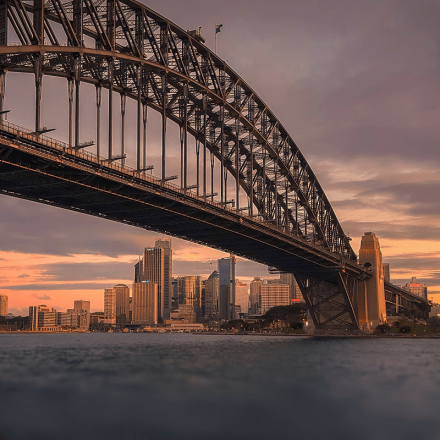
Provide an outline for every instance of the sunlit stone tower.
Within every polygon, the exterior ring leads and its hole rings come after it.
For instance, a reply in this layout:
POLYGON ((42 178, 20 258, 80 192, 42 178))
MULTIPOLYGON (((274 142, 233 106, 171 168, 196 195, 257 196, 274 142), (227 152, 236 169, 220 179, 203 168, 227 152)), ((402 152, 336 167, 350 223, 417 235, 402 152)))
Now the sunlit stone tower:
POLYGON ((371 232, 366 232, 362 237, 359 255, 359 264, 364 266, 364 268, 370 272, 372 276, 364 281, 359 283, 358 294, 358 317, 360 326, 366 329, 373 329, 380 324, 386 322, 386 307, 385 298, 384 277, 382 255, 380 248, 379 241, 375 234, 371 232))

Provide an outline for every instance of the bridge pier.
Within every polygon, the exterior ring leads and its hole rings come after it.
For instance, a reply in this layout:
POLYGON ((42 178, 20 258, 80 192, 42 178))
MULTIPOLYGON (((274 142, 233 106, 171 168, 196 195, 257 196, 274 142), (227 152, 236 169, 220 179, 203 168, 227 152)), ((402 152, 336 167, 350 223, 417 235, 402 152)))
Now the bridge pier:
POLYGON ((366 232, 362 237, 359 255, 359 264, 372 275, 370 278, 360 281, 358 289, 358 317, 360 325, 366 329, 373 330, 380 324, 386 322, 386 312, 385 293, 382 255, 378 239, 374 233, 370 232, 366 232))
POLYGON ((296 279, 304 298, 309 311, 309 315, 313 322, 314 334, 355 334, 361 332, 353 306, 353 302, 357 285, 355 278, 348 276, 342 271, 336 271, 330 274, 326 280, 319 280, 299 275, 295 275, 296 279))

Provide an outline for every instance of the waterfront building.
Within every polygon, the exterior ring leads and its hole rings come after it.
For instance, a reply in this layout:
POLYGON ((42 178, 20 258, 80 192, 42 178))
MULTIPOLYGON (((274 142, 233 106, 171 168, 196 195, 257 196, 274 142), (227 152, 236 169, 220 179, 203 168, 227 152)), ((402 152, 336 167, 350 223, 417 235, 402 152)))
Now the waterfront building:
POLYGON ((164 318, 168 318, 172 307, 172 294, 173 290, 172 283, 172 254, 171 241, 165 238, 155 241, 155 247, 148 247, 144 249, 143 257, 135 266, 135 282, 148 281, 157 285, 158 293, 158 319, 162 322, 164 318))
POLYGON ((77 316, 77 327, 81 330, 88 330, 90 326, 90 301, 80 300, 75 300, 74 303, 74 309, 73 309, 77 316))
POLYGON ((204 299, 202 307, 204 316, 211 319, 214 319, 218 317, 219 286, 219 272, 215 269, 208 278, 208 279, 204 281, 204 299))
POLYGON ((124 284, 118 284, 113 287, 114 293, 115 293, 113 297, 115 302, 115 320, 116 324, 124 324, 129 323, 130 307, 130 290, 128 286, 124 284))
POLYGON ((200 276, 182 276, 177 278, 178 289, 179 307, 183 304, 192 306, 197 317, 201 317, 201 307, 202 285, 202 281, 200 276))
POLYGON ((236 314, 235 319, 239 318, 240 314, 245 314, 246 316, 249 312, 249 285, 243 282, 237 280, 235 284, 235 303, 236 307, 235 314, 236 314), (238 312, 238 306, 241 309, 238 312))
POLYGON ((300 302, 305 302, 299 287, 296 281, 295 276, 291 273, 281 273, 280 276, 280 280, 282 284, 286 284, 289 285, 289 295, 290 301, 291 303, 300 302))
POLYGON ((412 277, 411 282, 406 284, 404 287, 409 290, 412 294, 419 296, 427 300, 428 296, 428 292, 427 285, 422 283, 418 283, 416 277, 412 277))
POLYGON ((169 323, 173 322, 192 323, 196 323, 196 314, 193 306, 189 304, 180 304, 178 309, 173 311, 170 315, 170 319, 165 322, 169 323))
POLYGON ((113 288, 105 288, 104 291, 104 324, 116 324, 116 290, 113 288))
POLYGON ((157 324, 159 319, 158 310, 159 305, 158 296, 158 285, 147 280, 132 284, 132 296, 133 300, 132 323, 135 324, 149 324, 147 325, 157 324))
POLYGON ((218 260, 219 284, 219 316, 220 320, 231 320, 235 318, 235 274, 236 258, 232 254, 230 257, 222 258, 218 260))
POLYGON ((266 281, 257 276, 253 280, 250 284, 250 314, 261 314, 261 287, 266 284, 266 281))
POLYGON ((0 295, 0 316, 6 316, 8 313, 8 297, 9 296, 1 294, 3 295, 0 295))
POLYGON ((274 307, 279 306, 285 306, 290 304, 290 285, 272 282, 261 286, 261 314, 265 314, 269 310, 274 307))
POLYGON ((29 312, 30 326, 32 331, 56 331, 61 329, 58 324, 58 314, 57 310, 51 307, 44 305, 40 305, 36 306, 29 306, 29 312))

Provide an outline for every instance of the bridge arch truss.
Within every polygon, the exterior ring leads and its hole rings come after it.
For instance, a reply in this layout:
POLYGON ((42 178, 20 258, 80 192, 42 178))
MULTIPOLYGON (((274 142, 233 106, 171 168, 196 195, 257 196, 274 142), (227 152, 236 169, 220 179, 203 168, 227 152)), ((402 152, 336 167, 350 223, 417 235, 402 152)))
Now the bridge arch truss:
POLYGON ((124 128, 125 98, 137 101, 136 170, 142 174, 148 169, 146 137, 148 107, 161 114, 161 156, 159 177, 164 182, 171 178, 167 173, 167 120, 175 122, 180 127, 180 186, 185 190, 191 189, 188 183, 188 134, 194 137, 196 144, 197 176, 196 193, 208 202, 214 201, 243 215, 269 223, 282 231, 355 263, 356 256, 318 180, 301 152, 276 116, 244 80, 206 46, 201 35, 196 31, 187 32, 138 2, 127 0, 76 0, 65 2, 58 0, 42 1, 0 0, 0 110, 4 112, 5 72, 27 72, 35 75, 35 133, 41 133, 41 100, 44 75, 66 77, 69 94, 69 146, 77 150, 88 146, 80 142, 80 83, 95 84, 97 100, 97 155, 104 161, 120 161, 123 165, 126 157, 123 139, 120 154, 114 147, 112 110, 108 115, 108 141, 104 147, 100 139, 101 93, 104 88, 108 91, 109 109, 115 92, 121 94, 122 126, 124 128), (213 166, 219 169, 218 195, 214 193, 213 166), (228 193, 228 178, 235 182, 234 201, 228 193), (240 195, 244 190, 246 201, 240 195))

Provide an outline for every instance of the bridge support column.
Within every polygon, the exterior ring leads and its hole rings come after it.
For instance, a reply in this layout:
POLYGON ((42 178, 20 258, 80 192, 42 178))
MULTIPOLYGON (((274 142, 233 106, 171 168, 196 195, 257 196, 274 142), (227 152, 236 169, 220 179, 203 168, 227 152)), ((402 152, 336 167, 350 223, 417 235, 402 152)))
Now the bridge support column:
POLYGON ((162 77, 162 155, 161 159, 162 163, 161 170, 161 178, 164 183, 166 179, 166 143, 167 121, 167 102, 168 98, 167 89, 167 76, 165 72, 162 77))
POLYGON ((148 112, 148 107, 146 102, 144 102, 143 105, 143 169, 146 170, 147 164, 147 132, 148 112))
POLYGON ((43 60, 42 55, 38 55, 35 61, 35 86, 36 90, 35 123, 35 131, 38 132, 41 130, 41 109, 42 87, 42 66, 43 60))
POLYGON ((3 111, 4 111, 5 88, 6 71, 2 71, 1 70, 0 75, 0 121, 1 121, 5 120, 3 111))
POLYGON ((126 94, 122 92, 120 96, 121 100, 121 155, 122 157, 121 162, 124 167, 125 164, 125 126, 126 104, 126 94))
POLYGON ((97 117, 96 124, 96 138, 97 154, 98 158, 100 157, 100 153, 101 127, 101 96, 102 88, 100 84, 96 86, 96 119, 97 117))
POLYGON ((73 145, 73 113, 73 80, 72 78, 68 78, 68 107, 69 105, 68 112, 68 131, 69 147, 71 148, 73 145))
POLYGON ((365 285, 357 292, 360 299, 364 297, 366 306, 365 313, 360 315, 362 318, 361 325, 370 326, 374 329, 378 325, 386 322, 386 308, 382 257, 379 242, 375 234, 371 232, 366 232, 362 238, 359 254, 359 264, 364 266, 365 269, 372 273, 372 277, 365 280, 360 286, 365 285))
POLYGON ((75 61, 75 70, 74 74, 75 78, 75 147, 78 148, 80 143, 80 58, 76 56, 75 61))
MULTIPOLYGON (((141 171, 141 138, 142 116, 142 67, 140 64, 137 71, 137 86, 138 90, 137 101, 137 132, 136 153, 136 163, 137 171, 141 171)), ((136 19, 138 16, 136 14, 136 19)))
POLYGON ((113 103, 112 99, 113 93, 113 83, 114 67, 113 60, 109 60, 108 67, 108 75, 109 87, 108 92, 109 96, 108 101, 108 113, 109 111, 108 120, 108 159, 111 160, 113 156, 112 148, 113 146, 113 103))
POLYGON ((324 281, 306 277, 299 275, 294 275, 297 281, 306 303, 315 328, 314 334, 345 334, 360 333, 359 325, 353 307, 353 302, 355 294, 356 282, 354 278, 348 276, 343 272, 337 272, 332 274, 324 281))

